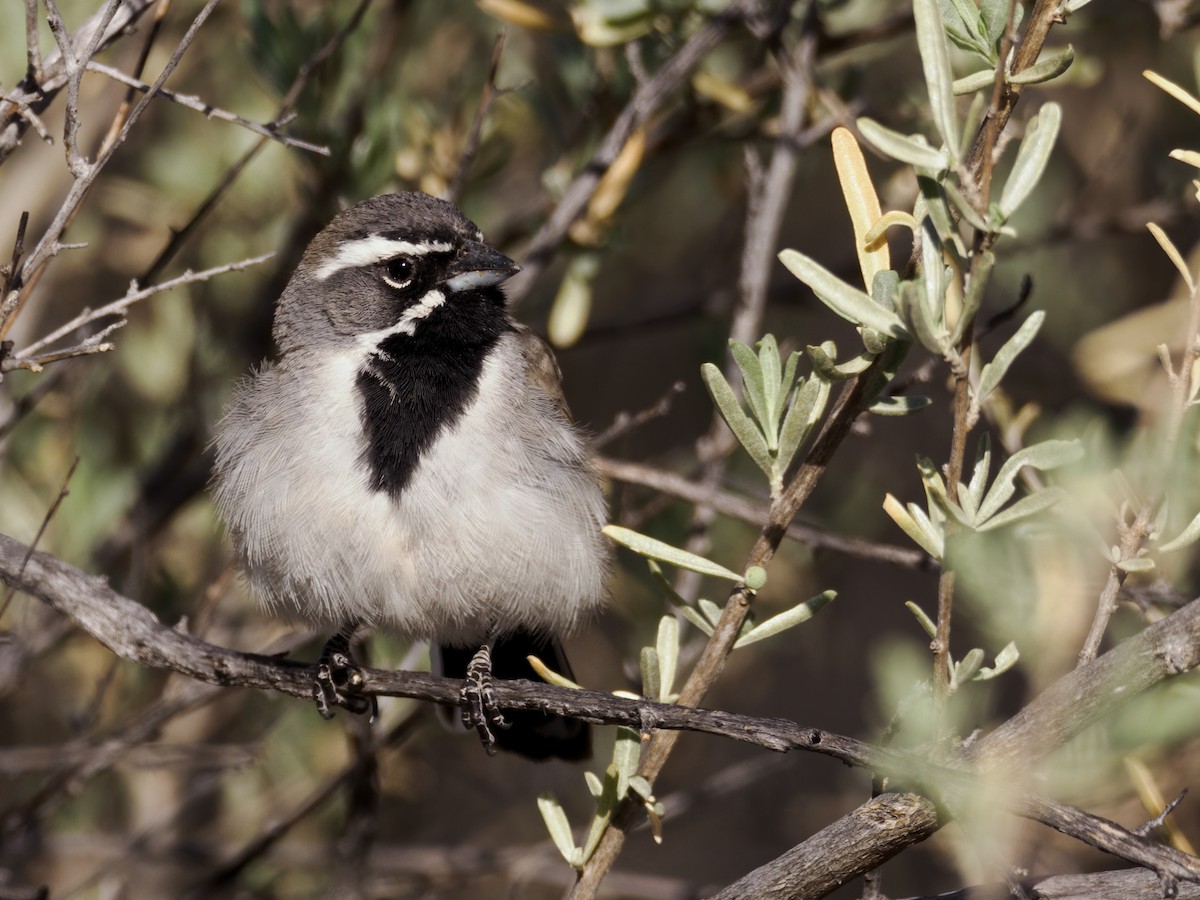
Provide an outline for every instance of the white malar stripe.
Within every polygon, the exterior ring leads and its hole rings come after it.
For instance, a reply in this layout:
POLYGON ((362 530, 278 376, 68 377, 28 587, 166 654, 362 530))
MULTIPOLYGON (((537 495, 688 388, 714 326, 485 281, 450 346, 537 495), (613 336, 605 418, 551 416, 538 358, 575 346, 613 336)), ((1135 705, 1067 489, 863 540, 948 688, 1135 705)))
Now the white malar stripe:
POLYGON ((412 242, 387 238, 380 235, 373 234, 368 237, 342 244, 333 256, 324 262, 315 270, 314 275, 318 280, 324 280, 342 269, 359 267, 374 264, 398 255, 421 256, 438 252, 448 252, 454 249, 450 242, 436 241, 412 242))
POLYGON ((424 295, 421 300, 404 311, 396 324, 385 329, 358 335, 356 339, 359 344, 372 352, 387 338, 397 334, 415 335, 418 321, 428 316, 437 308, 444 304, 447 295, 437 289, 433 289, 424 295))

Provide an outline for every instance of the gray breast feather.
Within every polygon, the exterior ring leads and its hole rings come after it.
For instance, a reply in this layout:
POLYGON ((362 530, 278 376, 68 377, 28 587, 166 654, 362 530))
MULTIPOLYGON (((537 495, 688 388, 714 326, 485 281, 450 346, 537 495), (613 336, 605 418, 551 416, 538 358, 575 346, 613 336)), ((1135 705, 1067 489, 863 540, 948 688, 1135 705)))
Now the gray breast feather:
POLYGON ((606 517, 605 504, 580 435, 564 420, 554 399, 524 377, 525 360, 514 337, 506 334, 485 363, 475 404, 451 427, 442 432, 420 462, 412 480, 396 501, 369 486, 356 373, 367 360, 363 349, 297 362, 288 358, 261 371, 239 387, 217 431, 214 494, 254 588, 268 605, 307 621, 332 627, 353 618, 406 635, 456 643, 478 641, 492 630, 532 629, 560 635, 581 622, 602 603, 610 553, 600 531, 606 517))

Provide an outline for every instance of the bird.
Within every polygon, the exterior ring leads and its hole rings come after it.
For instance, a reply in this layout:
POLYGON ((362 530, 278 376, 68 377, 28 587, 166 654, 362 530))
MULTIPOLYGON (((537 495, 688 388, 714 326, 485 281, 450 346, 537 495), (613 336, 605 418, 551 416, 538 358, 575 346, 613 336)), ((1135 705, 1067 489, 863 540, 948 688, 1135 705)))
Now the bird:
POLYGON ((606 502, 585 435, 574 423, 563 397, 560 370, 546 342, 511 316, 501 284, 520 267, 486 242, 477 226, 453 205, 423 193, 399 192, 375 196, 339 212, 312 240, 275 305, 272 333, 277 354, 238 383, 214 432, 213 496, 248 582, 270 612, 334 632, 315 668, 314 698, 326 719, 335 707, 374 712, 374 699, 356 694, 364 678, 350 654, 350 639, 363 628, 432 643, 431 655, 446 675, 464 679, 462 721, 477 730, 490 754, 498 747, 536 759, 582 759, 590 755, 590 729, 584 722, 537 711, 496 711, 489 678, 535 678, 528 655, 571 678, 561 640, 596 615, 606 601, 611 551, 601 532, 607 518, 606 502))

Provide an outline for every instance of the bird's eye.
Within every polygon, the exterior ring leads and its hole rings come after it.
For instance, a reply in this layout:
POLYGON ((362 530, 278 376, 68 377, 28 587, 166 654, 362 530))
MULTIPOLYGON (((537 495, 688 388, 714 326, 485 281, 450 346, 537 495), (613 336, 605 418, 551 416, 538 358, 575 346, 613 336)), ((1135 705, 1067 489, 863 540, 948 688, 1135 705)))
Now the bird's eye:
POLYGON ((407 287, 414 277, 415 267, 412 259, 407 256, 397 256, 385 262, 384 267, 385 273, 383 277, 384 281, 394 288, 399 289, 407 287))

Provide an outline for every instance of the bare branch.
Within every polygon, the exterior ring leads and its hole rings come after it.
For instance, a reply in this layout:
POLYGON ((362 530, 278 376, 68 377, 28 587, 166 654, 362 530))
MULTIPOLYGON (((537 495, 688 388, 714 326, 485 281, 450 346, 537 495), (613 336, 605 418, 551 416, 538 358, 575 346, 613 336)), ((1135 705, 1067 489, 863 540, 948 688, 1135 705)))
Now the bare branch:
MULTIPOLYGON (((157 95, 187 108, 202 112, 206 117, 229 122, 240 126, 251 132, 284 145, 326 156, 331 155, 328 146, 315 144, 281 134, 276 129, 275 124, 263 125, 206 103, 194 95, 187 95, 164 89, 157 89, 157 95)), ((102 74, 137 91, 145 93, 151 90, 151 86, 116 69, 104 64, 91 61, 86 64, 87 70, 102 74)))
POLYGON ((0 362, 0 372, 18 368, 36 368, 42 364, 64 358, 103 351, 112 347, 101 348, 100 341, 113 330, 121 326, 123 321, 110 325, 98 334, 90 337, 77 346, 52 354, 37 356, 40 351, 78 330, 107 317, 124 315, 132 305, 155 295, 188 284, 206 281, 218 275, 246 269, 272 258, 275 253, 268 253, 259 256, 197 272, 187 271, 173 279, 145 288, 138 288, 136 281, 131 282, 129 290, 123 297, 96 309, 86 309, 73 319, 54 331, 0 362))

